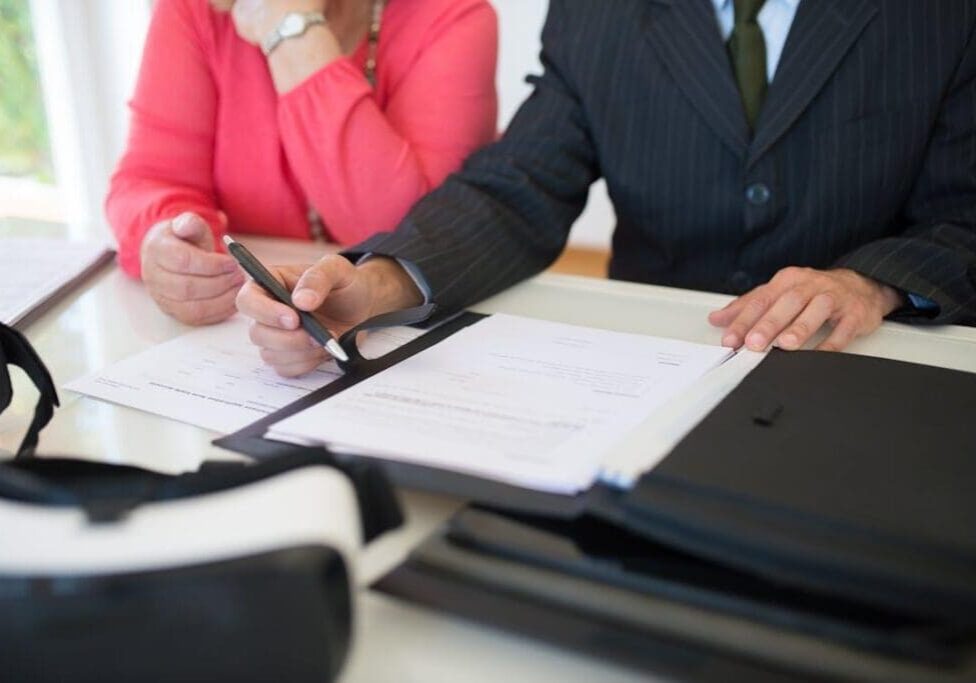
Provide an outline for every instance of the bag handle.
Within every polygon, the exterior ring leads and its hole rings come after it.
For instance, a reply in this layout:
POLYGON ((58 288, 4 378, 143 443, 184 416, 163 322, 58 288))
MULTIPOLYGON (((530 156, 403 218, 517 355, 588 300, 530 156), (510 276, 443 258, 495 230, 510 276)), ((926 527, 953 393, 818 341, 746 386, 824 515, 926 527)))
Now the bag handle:
POLYGON ((38 444, 40 431, 51 421, 55 408, 60 405, 55 385, 48 370, 27 339, 18 331, 0 322, 0 414, 12 403, 13 391, 8 365, 15 365, 23 369, 40 393, 32 421, 15 455, 16 459, 28 458, 33 455, 38 444))

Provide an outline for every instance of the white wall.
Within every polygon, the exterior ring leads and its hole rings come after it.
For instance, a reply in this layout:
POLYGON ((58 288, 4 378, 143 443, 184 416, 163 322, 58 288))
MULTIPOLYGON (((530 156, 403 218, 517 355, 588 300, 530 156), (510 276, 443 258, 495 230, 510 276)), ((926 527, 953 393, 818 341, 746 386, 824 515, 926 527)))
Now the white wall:
MULTIPOLYGON (((525 82, 525 76, 530 73, 541 73, 541 66, 538 59, 540 48, 539 40, 549 0, 491 0, 499 16, 501 36, 499 74, 497 79, 501 101, 500 114, 500 125, 506 126, 523 100, 532 90, 525 82)), ((573 229, 570 242, 574 246, 592 248, 609 248, 610 237, 615 223, 615 216, 604 184, 601 180, 593 188, 587 208, 573 229)))

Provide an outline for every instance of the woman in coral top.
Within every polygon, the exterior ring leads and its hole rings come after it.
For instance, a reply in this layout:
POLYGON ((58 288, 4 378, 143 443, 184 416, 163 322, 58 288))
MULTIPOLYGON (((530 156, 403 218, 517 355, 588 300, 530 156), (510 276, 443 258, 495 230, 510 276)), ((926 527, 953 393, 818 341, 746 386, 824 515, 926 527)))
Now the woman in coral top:
POLYGON ((133 101, 129 145, 114 175, 105 209, 119 242, 120 262, 127 274, 142 278, 160 308, 183 322, 205 325, 233 314, 235 294, 244 280, 234 261, 217 247, 224 231, 354 243, 376 232, 393 229, 413 203, 460 166, 465 157, 495 136, 497 109, 494 81, 497 50, 497 20, 487 0, 157 0, 133 101))

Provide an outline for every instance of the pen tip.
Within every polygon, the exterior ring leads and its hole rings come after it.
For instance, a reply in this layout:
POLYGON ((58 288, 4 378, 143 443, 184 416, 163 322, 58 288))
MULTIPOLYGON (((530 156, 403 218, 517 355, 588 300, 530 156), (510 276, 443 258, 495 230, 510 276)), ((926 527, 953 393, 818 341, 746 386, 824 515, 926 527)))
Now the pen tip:
POLYGON ((229 247, 230 246, 235 243, 234 239, 228 235, 224 235, 222 239, 223 239, 224 244, 229 247))
POLYGON ((327 350, 337 359, 344 362, 348 362, 349 358, 345 351, 342 348, 334 339, 330 339, 325 345, 327 350))

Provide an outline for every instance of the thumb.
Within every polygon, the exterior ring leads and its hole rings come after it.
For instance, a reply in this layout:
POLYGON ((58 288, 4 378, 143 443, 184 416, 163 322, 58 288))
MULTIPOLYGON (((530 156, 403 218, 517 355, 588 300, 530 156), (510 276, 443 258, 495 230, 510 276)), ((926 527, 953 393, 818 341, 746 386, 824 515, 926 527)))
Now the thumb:
POLYGON ((332 291, 347 286, 355 270, 349 261, 343 257, 336 255, 330 255, 325 257, 304 272, 295 286, 292 296, 293 303, 302 310, 311 311, 322 305, 327 297, 332 291))
POLYGON ((209 225, 199 216, 189 211, 178 216, 172 223, 173 233, 179 238, 207 251, 214 251, 214 237, 209 225))

